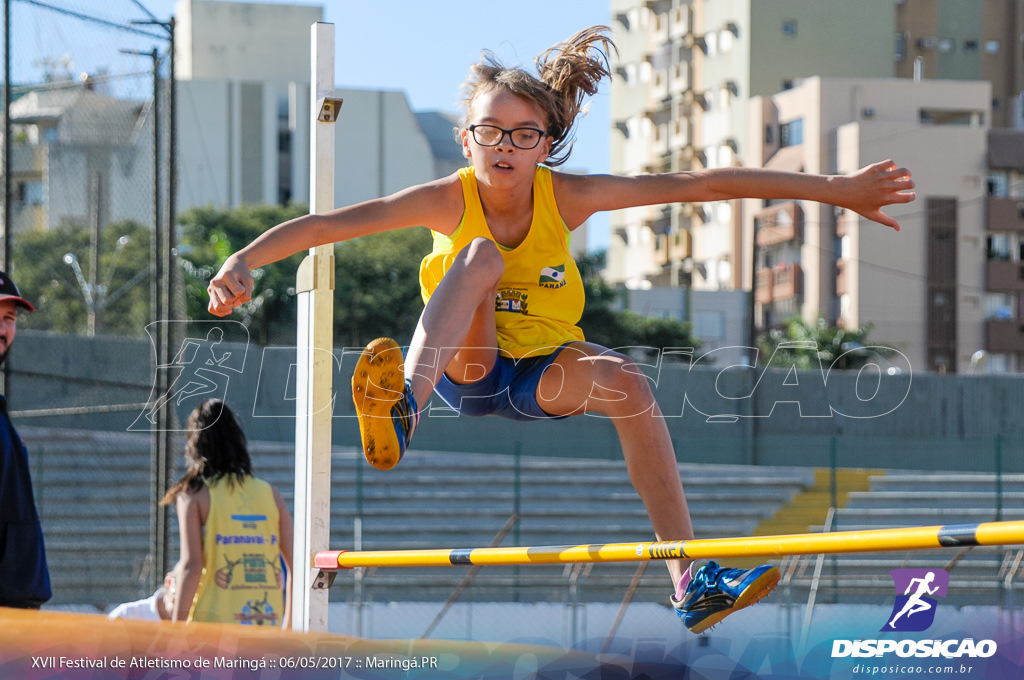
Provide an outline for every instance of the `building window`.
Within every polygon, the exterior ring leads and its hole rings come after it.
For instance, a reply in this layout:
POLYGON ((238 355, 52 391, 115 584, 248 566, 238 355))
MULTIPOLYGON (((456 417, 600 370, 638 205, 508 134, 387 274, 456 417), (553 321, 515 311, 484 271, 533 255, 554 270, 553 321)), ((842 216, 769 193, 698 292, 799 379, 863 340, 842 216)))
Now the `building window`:
POLYGON ((978 111, 947 109, 921 109, 919 112, 919 120, 922 125, 949 125, 975 127, 981 126, 984 119, 984 112, 978 111))
POLYGON ((734 36, 732 32, 728 30, 722 30, 719 36, 719 48, 722 53, 727 53, 732 49, 734 36))
POLYGON ((782 34, 786 36, 797 36, 797 19, 784 19, 782 23, 782 34))
POLYGON ((802 122, 802 118, 780 125, 780 147, 796 146, 802 144, 803 139, 802 122))
POLYGON ((894 57, 895 61, 902 61, 906 59, 907 45, 907 33, 895 33, 894 52, 894 57))
POLYGON ((704 36, 705 54, 708 56, 714 56, 718 54, 718 36, 716 32, 711 31, 704 36))
POLYGON ((989 319, 1012 319, 1016 300, 1016 295, 1000 293, 989 293, 984 296, 984 318, 989 319))
POLYGON ((979 44, 977 40, 965 40, 963 43, 963 49, 968 52, 976 52, 979 48, 979 44))
POLYGON ((995 54, 999 52, 1000 46, 999 41, 995 40, 990 40, 985 42, 985 52, 989 54, 995 54))
POLYGON ((1000 198, 1004 198, 1008 197, 1008 176, 1004 173, 990 172, 987 177, 987 192, 989 196, 1000 198))
POLYGON ((40 181, 34 181, 19 184, 18 191, 18 199, 24 204, 34 206, 39 206, 43 205, 44 199, 44 184, 40 181))
POLYGON ((774 125, 765 125, 765 144, 771 145, 774 144, 774 125))
POLYGON ((716 213, 716 218, 719 223, 729 223, 732 219, 732 204, 726 200, 718 203, 715 211, 716 213))
POLYGON ((718 93, 715 110, 726 111, 730 110, 731 98, 732 93, 728 87, 723 86, 718 88, 718 93))

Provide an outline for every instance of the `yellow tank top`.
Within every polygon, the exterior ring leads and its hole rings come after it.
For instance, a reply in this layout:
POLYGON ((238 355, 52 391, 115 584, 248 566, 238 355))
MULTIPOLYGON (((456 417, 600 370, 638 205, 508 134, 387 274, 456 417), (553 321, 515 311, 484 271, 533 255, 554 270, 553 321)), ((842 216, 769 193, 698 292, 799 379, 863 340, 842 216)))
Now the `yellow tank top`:
MULTIPOLYGON (((564 343, 584 340, 584 334, 577 325, 582 314, 585 294, 580 274, 569 249, 570 232, 560 217, 554 197, 550 169, 537 165, 533 186, 533 220, 528 234, 521 244, 511 249, 498 245, 506 268, 499 285, 495 303, 498 345, 513 357, 549 354, 564 343)), ((451 237, 433 231, 433 251, 421 261, 420 280, 423 301, 427 302, 459 252, 475 238, 482 237, 496 242, 486 223, 473 167, 459 169, 465 205, 462 221, 451 237)))
POLYGON ((284 612, 283 569, 280 558, 279 515, 271 486, 265 481, 249 476, 243 484, 230 484, 222 479, 208 484, 210 496, 210 510, 204 527, 203 544, 204 566, 197 591, 187 621, 198 621, 272 626, 279 625, 284 612))

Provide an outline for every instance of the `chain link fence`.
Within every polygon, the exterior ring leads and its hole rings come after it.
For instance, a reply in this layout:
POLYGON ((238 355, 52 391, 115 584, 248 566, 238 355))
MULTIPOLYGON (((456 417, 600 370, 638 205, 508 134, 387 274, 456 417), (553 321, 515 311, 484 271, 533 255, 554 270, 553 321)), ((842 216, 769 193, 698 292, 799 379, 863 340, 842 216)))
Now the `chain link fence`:
MULTIPOLYGON (((153 15, 139 0, 4 0, 4 45, 3 216, 2 264, 37 310, 20 318, 21 341, 4 367, 4 390, 15 411, 30 405, 18 396, 39 378, 25 330, 108 338, 106 353, 117 352, 119 338, 145 338, 152 320, 172 318, 179 307, 174 260, 174 155, 173 20, 153 15)), ((49 492, 36 491, 50 520, 45 529, 57 563, 69 549, 83 555, 105 551, 127 568, 93 571, 57 564, 54 575, 55 591, 84 586, 87 601, 107 601, 111 597, 151 590, 161 579, 169 559, 170 526, 166 509, 152 507, 148 514, 125 516, 118 504, 141 493, 145 499, 163 492, 173 460, 170 434, 161 431, 146 442, 146 465, 129 473, 119 473, 118 454, 124 448, 113 440, 93 446, 99 453, 95 468, 80 468, 81 478, 45 464, 30 450, 37 485, 53 483, 49 492), (81 503, 86 488, 106 488, 113 496, 108 504, 81 503), (89 525, 99 533, 86 535, 81 529, 82 512, 94 512, 89 525)), ((123 356, 104 376, 76 379, 69 365, 58 367, 59 379, 49 399, 32 405, 43 416, 27 424, 46 427, 50 416, 100 418, 146 400, 152 386, 138 384, 123 356)), ((46 437, 49 454, 75 457, 82 437, 61 437, 58 429, 46 437)), ((172 345, 169 336, 153 337, 157 365, 172 345)), ((159 369, 154 390, 167 378, 159 369)), ((164 421, 171 416, 169 407, 159 414, 164 421)))
POLYGON ((173 212, 171 164, 170 25, 153 16, 141 3, 125 0, 97 3, 84 0, 5 0, 10 17, 6 32, 5 70, 8 74, 5 161, 5 266, 40 311, 24 319, 23 327, 67 333, 142 336, 149 320, 163 316, 160 309, 173 212))

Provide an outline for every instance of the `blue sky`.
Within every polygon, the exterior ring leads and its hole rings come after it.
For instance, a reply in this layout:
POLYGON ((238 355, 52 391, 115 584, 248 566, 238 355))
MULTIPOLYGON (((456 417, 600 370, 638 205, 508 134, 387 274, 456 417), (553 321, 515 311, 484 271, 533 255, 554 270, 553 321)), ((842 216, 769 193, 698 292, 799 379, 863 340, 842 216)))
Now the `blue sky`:
MULTIPOLYGON (((326 0, 322 2, 277 0, 277 4, 317 5, 324 7, 324 20, 336 25, 336 79, 338 86, 405 90, 415 110, 439 109, 456 112, 458 92, 471 64, 478 59, 482 48, 493 50, 505 63, 532 67, 533 58, 550 46, 593 24, 610 25, 610 0, 502 0, 474 3, 463 0, 326 0)), ((592 99, 589 114, 580 121, 576 147, 566 168, 598 172, 608 172, 609 101, 607 80, 598 95, 592 99)), ((174 0, 139 0, 157 19, 166 19, 174 13, 174 0)), ((591 244, 603 247, 607 240, 607 218, 599 218, 592 223, 591 244)))

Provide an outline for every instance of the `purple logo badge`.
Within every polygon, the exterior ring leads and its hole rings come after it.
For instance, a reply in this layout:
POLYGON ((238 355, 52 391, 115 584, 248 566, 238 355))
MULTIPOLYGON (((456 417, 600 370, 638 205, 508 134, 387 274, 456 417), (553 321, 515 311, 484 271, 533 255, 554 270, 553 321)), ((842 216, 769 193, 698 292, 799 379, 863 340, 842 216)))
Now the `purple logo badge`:
POLYGON ((881 631, 893 631, 916 632, 924 631, 933 624, 937 602, 933 597, 945 597, 949 581, 949 574, 941 569, 895 569, 890 572, 893 579, 897 595, 891 614, 881 631))

